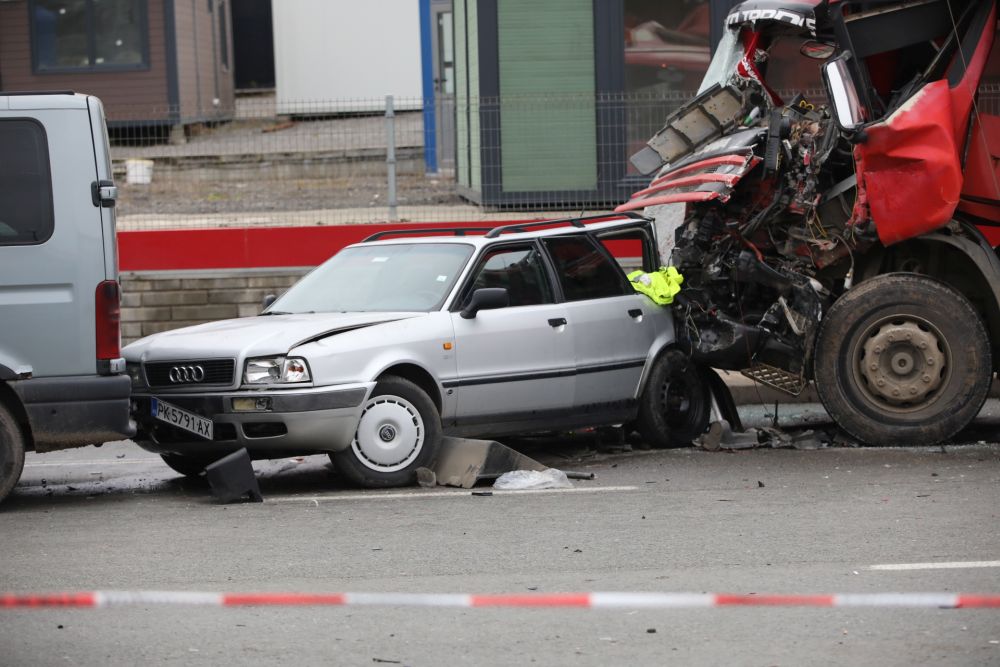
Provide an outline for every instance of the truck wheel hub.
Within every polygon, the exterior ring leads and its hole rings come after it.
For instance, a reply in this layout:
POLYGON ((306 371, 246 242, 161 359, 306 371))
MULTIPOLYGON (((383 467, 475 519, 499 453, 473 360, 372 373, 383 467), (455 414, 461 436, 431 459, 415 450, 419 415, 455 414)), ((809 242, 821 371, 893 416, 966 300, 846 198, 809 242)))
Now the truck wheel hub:
POLYGON ((873 325, 864 337, 863 354, 859 360, 859 369, 868 389, 875 397, 894 405, 902 405, 920 403, 935 392, 942 384, 947 366, 947 356, 943 350, 938 336, 926 326, 922 327, 914 320, 894 320, 873 325))

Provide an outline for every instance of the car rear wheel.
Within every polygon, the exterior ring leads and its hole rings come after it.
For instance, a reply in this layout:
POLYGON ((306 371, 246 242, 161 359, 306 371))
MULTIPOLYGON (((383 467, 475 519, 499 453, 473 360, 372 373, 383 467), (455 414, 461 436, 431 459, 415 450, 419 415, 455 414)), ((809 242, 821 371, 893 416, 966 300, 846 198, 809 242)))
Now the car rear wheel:
POLYGON ((655 447, 673 447, 689 445, 693 439, 704 433, 708 425, 711 407, 711 392, 705 374, 680 350, 668 350, 656 360, 640 400, 640 408, 636 424, 640 433, 648 444, 655 447))
POLYGON ((371 396, 363 407, 353 442, 348 448, 331 454, 331 459, 338 471, 355 484, 372 488, 383 488, 415 484, 417 468, 432 466, 439 450, 441 438, 440 416, 431 398, 417 385, 400 377, 386 376, 379 380, 371 396))
POLYGON ((175 471, 187 477, 199 477, 205 472, 205 468, 216 460, 222 457, 208 457, 187 455, 171 454, 162 454, 161 457, 165 464, 175 471))
POLYGON ((969 424, 983 406, 990 385, 992 369, 989 341, 980 316, 963 296, 940 282, 913 274, 885 274, 862 283, 841 296, 827 312, 817 341, 815 366, 816 388, 826 409, 840 427, 863 442, 875 445, 929 445, 948 439, 969 424))
POLYGON ((19 479, 23 470, 25 454, 25 437, 19 425, 11 412, 4 404, 0 402, 0 501, 7 497, 19 479))

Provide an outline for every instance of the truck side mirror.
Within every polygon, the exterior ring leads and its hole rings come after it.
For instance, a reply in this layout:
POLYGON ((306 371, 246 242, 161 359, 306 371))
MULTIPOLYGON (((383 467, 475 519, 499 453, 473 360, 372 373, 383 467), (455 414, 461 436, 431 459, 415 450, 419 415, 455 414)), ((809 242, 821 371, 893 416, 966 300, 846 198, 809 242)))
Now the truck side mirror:
POLYGON ((262 311, 265 310, 273 304, 277 300, 277 295, 273 294, 268 294, 263 297, 262 304, 262 311))
POLYGON ((478 310, 489 309, 503 308, 509 306, 509 296, 506 288, 481 288, 474 291, 469 302, 460 313, 462 319, 470 319, 475 318, 478 310))
POLYGON ((851 54, 846 53, 823 65, 822 70, 824 79, 828 90, 836 121, 841 130, 848 132, 852 132, 858 129, 864 122, 864 115, 855 85, 847 67, 847 61, 851 54))

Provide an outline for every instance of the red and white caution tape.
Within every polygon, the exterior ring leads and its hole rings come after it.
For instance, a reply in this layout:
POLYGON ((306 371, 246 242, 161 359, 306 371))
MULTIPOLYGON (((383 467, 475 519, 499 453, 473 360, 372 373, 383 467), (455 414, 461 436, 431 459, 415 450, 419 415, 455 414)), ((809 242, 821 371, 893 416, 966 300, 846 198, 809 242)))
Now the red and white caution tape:
POLYGON ((289 593, 224 593, 165 591, 95 591, 52 594, 0 594, 0 609, 68 607, 83 608, 166 605, 240 607, 257 606, 381 606, 497 608, 675 609, 760 606, 779 607, 894 607, 958 609, 963 608, 1000 608, 1000 594, 902 593, 789 595, 781 594, 652 593, 629 592, 502 594, 331 593, 327 594, 289 593))

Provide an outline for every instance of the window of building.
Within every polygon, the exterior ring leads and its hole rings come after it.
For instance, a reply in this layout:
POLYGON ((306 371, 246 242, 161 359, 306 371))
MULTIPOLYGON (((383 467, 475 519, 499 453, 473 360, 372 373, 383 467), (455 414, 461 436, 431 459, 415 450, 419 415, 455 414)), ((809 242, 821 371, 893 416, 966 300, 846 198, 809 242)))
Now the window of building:
POLYGON ((148 66, 148 26, 146 18, 146 0, 31 0, 29 6, 32 38, 34 70, 39 72, 54 71, 107 69, 134 69, 148 66))
POLYGON ((3 158, 0 162, 0 245, 22 245, 43 243, 51 237, 54 225, 51 181, 46 137, 43 127, 31 119, 0 120, 0 154, 3 158))
POLYGON ((627 295, 629 289, 623 272, 616 264, 602 253, 597 248, 587 237, 556 237, 543 240, 552 258, 567 301, 575 301, 627 295))

